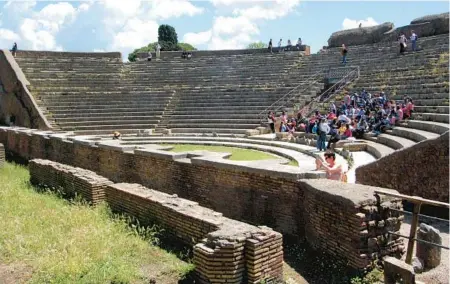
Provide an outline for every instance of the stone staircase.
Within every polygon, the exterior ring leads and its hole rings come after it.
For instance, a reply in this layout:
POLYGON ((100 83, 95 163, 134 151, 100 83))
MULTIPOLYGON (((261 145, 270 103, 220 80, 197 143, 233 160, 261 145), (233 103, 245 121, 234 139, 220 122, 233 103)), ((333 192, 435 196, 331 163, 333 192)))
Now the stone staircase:
MULTIPOLYGON (((326 53, 301 57, 298 52, 287 52, 279 54, 253 53, 241 54, 214 53, 189 60, 178 58, 122 64, 120 53, 18 52, 16 60, 31 83, 29 89, 38 102, 39 106, 58 129, 75 131, 79 134, 109 134, 117 130, 123 133, 135 133, 139 130, 156 129, 157 134, 168 128, 176 135, 189 135, 215 132, 224 135, 242 135, 260 125, 259 114, 290 91, 302 84, 312 84, 307 78, 318 71, 341 67, 339 48, 330 48, 326 53)), ((412 97, 416 103, 415 120, 444 124, 448 123, 448 34, 420 39, 417 52, 399 56, 396 42, 349 47, 348 65, 360 66, 360 79, 351 87, 355 90, 365 89, 373 92, 382 89, 398 100, 405 94, 412 97)), ((298 94, 298 102, 308 102, 324 88, 319 84, 310 92, 298 94)), ((371 143, 382 145, 388 138, 376 139, 369 137, 371 143)))

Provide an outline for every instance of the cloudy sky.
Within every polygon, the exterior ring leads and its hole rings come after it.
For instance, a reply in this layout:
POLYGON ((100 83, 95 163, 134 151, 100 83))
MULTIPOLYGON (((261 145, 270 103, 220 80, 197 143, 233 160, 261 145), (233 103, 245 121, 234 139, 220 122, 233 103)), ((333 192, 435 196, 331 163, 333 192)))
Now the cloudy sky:
POLYGON ((331 33, 338 30, 357 27, 361 22, 364 27, 390 21, 397 26, 406 25, 414 18, 429 14, 448 12, 450 7, 447 1, 434 2, 426 1, 419 2, 367 1, 332 2, 287 0, 261 1, 227 0, 194 1, 180 0, 155 0, 151 1, 131 0, 79 1, 14 1, 0 1, 0 48, 10 48, 13 42, 17 41, 20 49, 44 50, 85 51, 121 51, 124 58, 132 50, 157 40, 157 29, 160 24, 168 24, 174 26, 178 34, 179 41, 191 43, 199 49, 230 49, 245 48, 250 42, 261 41, 266 42, 272 37, 276 43, 281 37, 286 42, 288 38, 294 40, 301 36, 304 43, 309 44, 314 52, 320 49, 326 42, 331 33))

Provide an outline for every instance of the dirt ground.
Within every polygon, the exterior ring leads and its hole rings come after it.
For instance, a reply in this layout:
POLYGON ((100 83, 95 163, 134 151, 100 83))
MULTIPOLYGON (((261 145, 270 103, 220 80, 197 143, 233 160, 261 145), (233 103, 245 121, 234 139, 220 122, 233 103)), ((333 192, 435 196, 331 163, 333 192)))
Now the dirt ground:
POLYGON ((15 284, 26 283, 31 277, 32 273, 32 269, 29 267, 25 265, 19 263, 15 263, 7 265, 0 263, 0 283, 5 284, 15 284))

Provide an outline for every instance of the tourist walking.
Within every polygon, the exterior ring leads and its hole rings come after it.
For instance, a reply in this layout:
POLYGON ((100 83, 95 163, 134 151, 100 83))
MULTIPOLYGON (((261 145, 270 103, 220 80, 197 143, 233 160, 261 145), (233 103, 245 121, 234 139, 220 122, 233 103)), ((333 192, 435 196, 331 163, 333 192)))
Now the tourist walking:
POLYGON ((406 42, 407 40, 404 34, 402 32, 399 38, 400 52, 401 55, 403 55, 405 50, 406 50, 406 45, 407 47, 406 42))
POLYGON ((273 44, 272 43, 272 39, 270 39, 268 47, 268 51, 269 49, 270 53, 273 53, 272 48, 273 44))
POLYGON ((416 51, 416 44, 418 37, 414 31, 413 29, 411 32, 412 33, 410 39, 412 46, 412 51, 416 51))
POLYGON ((342 64, 346 64, 347 63, 346 59, 348 51, 345 45, 346 44, 342 44, 341 52, 342 58, 342 64))
POLYGON ((322 118, 319 124, 317 131, 318 138, 317 141, 317 149, 320 151, 325 151, 326 149, 326 139, 327 135, 330 131, 330 128, 325 118, 322 118))
POLYGON ((280 39, 280 41, 278 43, 278 52, 281 52, 282 50, 282 39, 280 39))
POLYGON ((159 43, 159 41, 156 46, 156 58, 159 59, 160 59, 160 53, 161 47, 159 43))
POLYGON ((269 111, 268 115, 267 119, 268 117, 268 123, 270 127, 272 133, 275 133, 275 122, 276 120, 273 112, 271 111, 269 111))

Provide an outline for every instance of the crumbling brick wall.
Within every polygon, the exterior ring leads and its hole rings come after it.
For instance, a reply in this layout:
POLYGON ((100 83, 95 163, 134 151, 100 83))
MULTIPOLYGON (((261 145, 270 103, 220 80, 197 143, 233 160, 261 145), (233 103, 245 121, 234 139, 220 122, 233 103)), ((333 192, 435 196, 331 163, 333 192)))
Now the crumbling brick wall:
POLYGON ((423 141, 411 147, 397 151, 372 163, 356 168, 356 179, 357 183, 375 186, 382 186, 394 189, 403 194, 419 196, 424 198, 449 203, 449 131, 437 138, 423 141))
POLYGON ((31 183, 58 188, 69 194, 79 194, 96 204, 102 201, 106 201, 113 211, 127 214, 136 218, 142 225, 148 225, 156 223, 161 225, 178 240, 194 247, 194 262, 199 283, 241 283, 245 280, 249 283, 261 283, 261 281, 281 281, 283 273, 282 269, 283 257, 282 235, 266 227, 258 227, 223 217, 222 214, 200 206, 196 203, 182 198, 146 188, 141 185, 124 183, 114 184, 110 181, 90 171, 47 160, 36 159, 29 161, 31 183))
POLYGON ((269 169, 245 166, 229 161, 203 156, 188 159, 186 153, 176 153, 154 150, 140 150, 132 148, 98 144, 91 141, 69 141, 58 136, 29 134, 19 141, 19 131, 8 128, 0 128, 0 142, 4 142, 8 151, 31 158, 36 154, 56 161, 91 170, 115 182, 137 183, 147 187, 196 202, 200 205, 222 213, 226 217, 258 225, 263 224, 271 227, 287 236, 305 238, 316 247, 320 248, 333 255, 348 259, 350 265, 356 268, 363 268, 385 250, 393 255, 402 252, 402 245, 394 237, 384 238, 387 230, 396 231, 395 226, 399 226, 402 219, 386 208, 402 206, 393 199, 383 199, 379 205, 373 194, 376 189, 369 186, 346 184, 325 180, 305 180, 309 174, 286 171, 282 169, 269 169))

